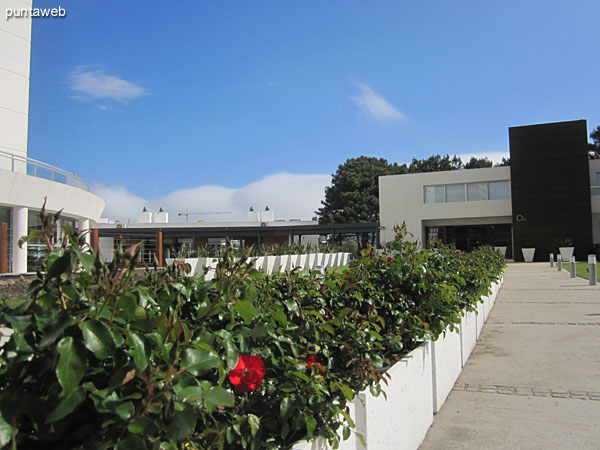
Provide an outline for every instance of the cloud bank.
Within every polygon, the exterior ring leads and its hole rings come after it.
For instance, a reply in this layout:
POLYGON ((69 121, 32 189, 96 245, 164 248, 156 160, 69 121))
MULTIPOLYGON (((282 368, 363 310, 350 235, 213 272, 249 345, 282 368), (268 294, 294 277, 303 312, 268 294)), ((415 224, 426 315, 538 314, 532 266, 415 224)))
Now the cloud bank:
POLYGON ((83 98, 96 99, 110 99, 123 102, 137 98, 148 93, 144 88, 137 84, 112 75, 108 75, 104 70, 91 70, 86 66, 78 66, 66 76, 69 87, 83 98))
POLYGON ((108 186, 101 184, 92 185, 92 191, 106 201, 106 208, 101 216, 126 222, 129 218, 132 222, 136 222, 138 213, 145 206, 151 211, 156 211, 161 207, 169 213, 169 221, 185 221, 185 217, 176 215, 184 210, 206 212, 230 211, 230 214, 216 215, 190 215, 189 222, 201 220, 212 221, 245 221, 251 205, 256 210, 263 210, 267 206, 274 211, 276 219, 298 219, 309 220, 315 215, 314 211, 321 206, 325 188, 331 181, 331 174, 297 175, 283 172, 268 176, 258 181, 237 189, 214 185, 204 185, 193 188, 177 190, 157 198, 144 198, 133 194, 121 186, 108 186))
POLYGON ((377 120, 384 121, 407 120, 407 116, 393 106, 384 98, 366 84, 361 82, 354 82, 353 84, 360 89, 361 93, 359 95, 350 97, 359 110, 369 116, 377 120))

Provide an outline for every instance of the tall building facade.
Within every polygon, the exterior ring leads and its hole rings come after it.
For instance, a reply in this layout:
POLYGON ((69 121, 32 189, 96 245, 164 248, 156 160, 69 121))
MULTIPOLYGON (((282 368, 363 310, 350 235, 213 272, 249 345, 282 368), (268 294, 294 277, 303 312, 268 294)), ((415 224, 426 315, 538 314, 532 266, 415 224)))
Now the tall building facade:
MULTIPOLYGON (((71 173, 28 157, 28 123, 32 19, 28 17, 15 17, 8 20, 0 20, 0 273, 22 273, 32 270, 44 253, 42 244, 31 243, 18 247, 18 239, 27 234, 30 229, 40 227, 39 210, 47 197, 46 209, 53 212, 63 209, 63 216, 58 227, 69 225, 81 230, 87 230, 100 216, 104 207, 104 201, 90 192, 86 183, 71 173)), ((32 8, 32 0, 6 0, 2 6, 8 8, 32 8)))

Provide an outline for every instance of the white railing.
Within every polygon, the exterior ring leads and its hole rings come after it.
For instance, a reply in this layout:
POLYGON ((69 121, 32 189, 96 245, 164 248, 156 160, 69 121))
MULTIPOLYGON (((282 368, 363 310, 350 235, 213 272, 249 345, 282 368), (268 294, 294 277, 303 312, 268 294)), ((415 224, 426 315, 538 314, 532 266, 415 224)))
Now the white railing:
POLYGON ((56 167, 30 158, 24 157, 1 151, 0 152, 0 169, 8 170, 14 172, 23 173, 28 175, 53 181, 89 191, 89 186, 76 175, 56 167))

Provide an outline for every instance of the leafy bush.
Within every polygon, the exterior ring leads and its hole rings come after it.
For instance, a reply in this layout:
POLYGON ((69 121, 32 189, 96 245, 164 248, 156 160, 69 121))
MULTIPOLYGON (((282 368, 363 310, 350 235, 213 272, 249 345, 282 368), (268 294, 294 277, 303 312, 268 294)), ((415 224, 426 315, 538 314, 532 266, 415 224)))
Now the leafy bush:
POLYGON ((143 277, 133 275, 138 246, 118 251, 112 263, 104 263, 85 243, 84 238, 67 229, 65 239, 56 245, 51 240, 55 218, 42 212, 43 230, 50 253, 43 270, 31 284, 27 298, 15 310, 2 305, 0 324, 14 330, 0 357, 0 444, 21 448, 164 449, 290 449, 295 442, 321 436, 336 446, 341 436, 348 439, 354 426, 347 405, 357 393, 367 388, 379 395, 386 367, 426 339, 433 339, 459 321, 462 309, 472 309, 505 267, 501 256, 488 247, 467 255, 449 247, 421 250, 401 234, 386 254, 379 255, 372 249, 364 252, 346 272, 309 273, 298 271, 267 276, 253 269, 243 256, 237 263, 228 247, 212 281, 185 276, 185 265, 149 269, 143 277))

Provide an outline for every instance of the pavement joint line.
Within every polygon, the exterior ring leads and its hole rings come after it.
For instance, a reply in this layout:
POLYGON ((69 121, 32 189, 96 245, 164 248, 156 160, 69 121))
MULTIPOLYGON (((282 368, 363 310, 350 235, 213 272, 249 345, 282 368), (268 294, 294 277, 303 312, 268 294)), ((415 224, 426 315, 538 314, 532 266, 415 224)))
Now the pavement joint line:
POLYGON ((488 324, 493 325, 504 325, 508 324, 517 325, 544 325, 567 326, 600 326, 600 322, 576 322, 570 321, 566 322, 560 321, 561 322, 545 321, 489 321, 488 324))
POLYGON ((597 305, 598 303, 599 302, 589 301, 582 301, 578 302, 574 301, 502 301, 502 303, 506 303, 525 304, 584 304, 597 305))
POLYGON ((479 385, 467 383, 456 383, 452 390, 457 391, 484 393, 490 393, 504 395, 530 396, 556 398, 572 399, 600 401, 600 392, 594 391, 587 391, 571 389, 556 389, 525 386, 495 385, 486 384, 484 385, 479 385))

